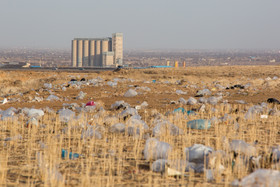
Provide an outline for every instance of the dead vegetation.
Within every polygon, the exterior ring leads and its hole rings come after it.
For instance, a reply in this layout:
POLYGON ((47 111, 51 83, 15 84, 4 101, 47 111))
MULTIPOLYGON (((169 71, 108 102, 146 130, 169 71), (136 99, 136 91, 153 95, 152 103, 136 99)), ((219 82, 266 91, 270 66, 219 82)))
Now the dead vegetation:
MULTIPOLYGON (((17 109, 15 118, 5 118, 0 121, 0 185, 54 186, 163 186, 183 185, 194 186, 228 186, 236 179, 240 179, 259 168, 275 169, 279 171, 279 163, 271 161, 271 147, 279 145, 280 139, 280 133, 279 116, 270 114, 268 118, 261 118, 259 113, 252 119, 245 119, 244 115, 252 106, 265 101, 270 97, 276 97, 279 92, 279 80, 266 81, 266 77, 280 76, 280 71, 279 67, 210 67, 192 68, 184 70, 137 70, 114 72, 107 72, 96 74, 51 73, 33 72, 1 72, 2 81, 1 96, 11 94, 7 99, 20 98, 20 102, 9 102, 1 106, 2 111, 13 106, 17 109), (143 152, 147 138, 152 136, 156 119, 165 119, 181 129, 183 133, 179 135, 170 135, 167 131, 156 138, 161 141, 169 143, 172 147, 172 151, 169 156, 169 160, 186 159, 185 148, 196 144, 200 144, 224 151, 225 155, 217 153, 208 168, 213 171, 214 179, 209 180, 205 173, 198 173, 191 170, 176 177, 170 177, 165 172, 159 173, 153 172, 151 168, 153 161, 145 160, 143 152), (206 104, 204 111, 199 109, 201 105, 193 105, 171 104, 172 100, 176 101, 181 97, 188 98, 195 95, 197 90, 205 86, 212 89, 215 81, 222 85, 246 84, 250 82, 252 86, 245 91, 249 94, 244 94, 237 89, 229 90, 230 95, 222 97, 229 102, 216 105, 206 104), (128 131, 118 133, 111 131, 111 126, 117 123, 126 123, 129 118, 125 119, 119 115, 124 109, 111 109, 111 104, 122 99, 133 107, 145 101, 150 105, 137 111, 149 128, 142 132, 138 136, 128 135, 128 131), (60 85, 48 90, 43 88, 43 83, 51 83, 55 85, 68 84, 71 78, 80 79, 84 77, 88 80, 99 76, 107 82, 115 78, 133 79, 133 81, 119 82, 115 88, 104 84, 100 86, 84 85, 79 89, 70 86, 66 91, 62 91, 60 85), (92 111, 86 112, 73 108, 76 117, 67 122, 61 121, 57 110, 71 106, 63 107, 64 103, 70 104, 75 102, 80 106, 90 100, 98 101, 98 107, 92 111), (234 155, 230 149, 231 140, 242 140, 252 145, 257 139, 255 158, 260 158, 259 165, 252 163, 249 156, 243 155, 234 155), (189 129, 186 124, 189 120, 200 119, 223 118, 227 113, 230 117, 213 123, 209 130, 189 129), (27 123, 30 119, 21 110, 25 107, 42 108, 45 113, 42 117, 37 118, 38 124, 27 123), (146 86, 152 89, 129 99, 122 96, 129 88, 129 84, 135 87, 146 86), (37 102, 31 102, 35 95, 39 95, 45 99, 50 95, 49 90, 62 99, 56 102, 47 101, 37 102), (172 113, 174 109, 182 106, 187 110, 194 110, 197 115, 192 115, 172 113), (101 138, 95 134, 86 138, 80 136, 92 128, 100 132, 101 138), (87 93, 86 98, 79 100, 75 99, 80 91, 87 93), (188 95, 179 95, 174 92, 178 89, 186 90, 188 95), (235 100, 244 100, 249 104, 237 104, 235 100), (216 170, 220 165, 224 166, 224 171, 216 170), (75 153, 79 154, 79 158, 72 159, 75 153), (13 95, 18 92, 22 92, 23 96, 13 95), (63 156, 63 149, 68 153, 63 156), (72 157, 68 156, 71 151, 73 153, 72 157), (183 83, 175 82, 183 79, 183 83), (49 106, 52 110, 45 108, 49 106), (157 83, 152 83, 154 79, 157 83)), ((267 108, 278 110, 278 105, 269 104, 267 108)), ((212 90, 213 96, 220 91, 216 88, 212 90)))

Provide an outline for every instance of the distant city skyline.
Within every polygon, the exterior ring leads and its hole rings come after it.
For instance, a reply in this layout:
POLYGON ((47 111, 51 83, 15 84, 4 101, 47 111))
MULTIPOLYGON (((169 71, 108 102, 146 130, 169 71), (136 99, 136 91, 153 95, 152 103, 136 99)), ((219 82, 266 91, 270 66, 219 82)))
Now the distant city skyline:
POLYGON ((74 0, 51 0, 45 1, 41 0, 28 0, 24 1, 20 0, 4 0, 0 2, 0 48, 46 48, 67 49, 71 50, 71 39, 75 37, 104 37, 116 32, 122 32, 124 35, 124 50, 137 49, 256 49, 280 49, 280 27, 278 19, 280 18, 280 11, 278 11, 280 4, 280 0, 269 0, 265 1, 261 0, 213 0, 209 1, 197 0, 178 0, 174 1, 166 0, 154 0, 150 1, 146 0, 139 1, 121 0, 117 1, 113 0, 98 1, 86 0, 82 0, 78 1, 74 0))

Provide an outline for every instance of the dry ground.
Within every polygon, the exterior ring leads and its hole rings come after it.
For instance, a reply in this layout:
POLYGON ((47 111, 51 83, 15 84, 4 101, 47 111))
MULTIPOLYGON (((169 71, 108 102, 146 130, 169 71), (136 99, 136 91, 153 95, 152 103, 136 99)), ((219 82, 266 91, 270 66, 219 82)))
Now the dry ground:
MULTIPOLYGON (((278 98, 280 91, 280 81, 270 81, 260 80, 269 77, 280 76, 280 66, 235 66, 229 67, 225 66, 223 67, 194 67, 183 69, 164 69, 156 70, 152 69, 138 70, 123 70, 116 72, 85 73, 81 72, 72 73, 62 72, 11 71, 0 71, 0 96, 5 96, 8 94, 23 93, 21 102, 7 104, 0 106, 0 109, 5 109, 12 106, 16 107, 34 106, 39 107, 48 106, 56 109, 61 108, 63 103, 82 102, 102 100, 107 108, 117 100, 124 100, 131 104, 135 105, 139 102, 147 101, 151 108, 159 109, 164 108, 170 108, 170 100, 176 100, 182 96, 175 93, 178 89, 189 92, 182 97, 186 98, 194 96, 197 90, 202 89, 202 85, 206 85, 209 89, 214 88, 213 82, 216 81, 225 86, 231 86, 237 84, 242 84, 251 83, 256 90, 249 90, 244 94, 235 94, 236 90, 228 90, 232 95, 223 98, 232 103, 236 100, 245 100, 246 102, 255 104, 266 101, 270 97, 278 98), (128 90, 127 83, 123 84, 119 83, 119 85, 116 89, 106 85, 99 87, 85 87, 78 90, 74 88, 69 88, 65 92, 60 89, 53 89, 56 96, 66 97, 70 101, 57 102, 28 103, 28 97, 34 98, 36 91, 42 96, 47 97, 49 93, 38 89, 42 88, 44 83, 51 83, 55 85, 66 83, 72 78, 76 78, 78 80, 82 78, 90 79, 100 77, 106 81, 112 80, 114 78, 127 78, 137 80, 128 84, 135 86, 148 86, 152 91, 144 95, 140 95, 132 98, 124 98, 123 94, 128 90), (88 93, 84 100, 78 101, 74 99, 80 91, 88 93), (151 81, 156 79, 156 84, 146 84, 142 81, 151 81), (199 88, 185 88, 186 85, 197 85, 199 88), (181 81, 181 85, 175 84, 177 80, 181 81), (168 81, 172 84, 164 84, 165 81, 168 81)), ((9 99, 18 96, 8 96, 9 99)), ((218 92, 218 89, 212 93, 218 92)))
MULTIPOLYGON (((101 115, 94 123, 103 124, 104 116, 115 114, 109 107, 116 101, 123 100, 133 106, 138 105, 145 101, 149 104, 148 108, 139 111, 145 122, 151 127, 151 122, 153 118, 154 109, 163 114, 180 106, 179 104, 171 104, 171 101, 176 101, 182 97, 186 99, 195 96, 196 91, 205 87, 212 90, 212 96, 221 91, 214 87, 217 82, 224 86, 232 86, 236 84, 244 85, 250 83, 250 87, 244 90, 236 89, 225 90, 228 94, 223 96, 223 100, 228 100, 235 112, 228 113, 235 118, 240 117, 245 114, 237 111, 245 111, 252 105, 264 102, 271 97, 280 99, 280 79, 272 80, 266 78, 280 77, 280 66, 234 66, 232 67, 194 67, 183 69, 161 69, 123 70, 116 72, 58 72, 22 71, 0 71, 0 97, 7 98, 12 101, 0 106, 2 110, 12 107, 19 108, 27 107, 42 108, 49 107, 55 110, 61 109, 64 103, 86 103, 91 100, 103 103, 106 113, 101 115), (84 78, 88 80, 101 77, 105 84, 101 86, 83 86, 79 89, 70 86, 66 91, 61 91, 61 84, 67 85, 71 78, 79 79, 84 78), (57 102, 51 101, 33 102, 34 97, 39 96, 45 99, 50 95, 48 89, 42 89, 44 83, 51 83, 56 86, 50 90, 62 100, 57 102), (152 90, 131 98, 127 98, 123 96, 126 90, 137 87, 146 86, 152 90), (118 87, 112 87, 105 83, 115 78, 133 79, 135 81, 118 82, 118 87), (80 91, 87 93, 84 99, 77 101, 76 97, 80 91), (186 95, 176 95, 176 90, 187 91, 186 95), (243 100, 249 104, 244 105, 237 104, 235 100, 243 100), (143 82, 155 80, 155 83, 145 83, 143 82)), ((189 173, 187 177, 175 178, 152 172, 149 168, 150 163, 144 160, 142 153, 146 140, 129 137, 124 134, 114 134, 107 132, 108 124, 104 124, 104 131, 103 138, 99 140, 94 139, 85 141, 80 139, 81 131, 79 127, 80 123, 88 123, 95 113, 83 115, 80 122, 74 120, 68 124, 60 123, 55 112, 46 115, 38 122, 47 126, 43 129, 39 127, 26 128, 25 124, 27 119, 21 116, 15 121, 0 121, 0 181, 1 185, 15 185, 62 186, 66 185, 79 186, 159 186, 180 185, 198 186, 202 185, 207 186, 215 185, 228 186, 234 179, 243 177, 248 174, 247 170, 232 172, 231 165, 227 167, 226 173, 220 176, 215 181, 207 182, 203 174, 189 173), (82 158, 75 160, 61 159, 61 148, 83 154, 82 158), (22 134, 23 139, 6 142, 2 141, 7 137, 11 137, 22 134), (62 136, 62 131, 66 126, 74 128, 62 136), (62 173, 63 181, 57 178, 56 172, 62 173), (38 159, 38 152, 41 152, 43 159, 38 159), (47 148, 41 146, 40 142, 44 142, 47 148)), ((232 125, 225 123, 219 123, 207 131, 192 130, 185 128, 186 118, 179 119, 173 116, 168 116, 170 121, 184 130, 185 135, 177 137, 165 136, 160 137, 160 141, 166 141, 174 147, 173 157, 183 158, 183 149, 196 143, 201 143, 216 149, 221 149, 223 136, 232 139, 241 139, 247 142, 259 141, 261 150, 267 153, 270 146, 280 144, 278 117, 273 116, 267 120, 259 118, 248 122, 241 119, 239 132, 235 131, 232 125)), ((219 104, 217 114, 211 112, 211 106, 207 106, 207 113, 200 113, 196 116, 187 119, 208 118, 216 115, 220 117, 229 112, 219 104)), ((200 106, 190 106, 184 105, 185 109, 196 109, 200 106)))

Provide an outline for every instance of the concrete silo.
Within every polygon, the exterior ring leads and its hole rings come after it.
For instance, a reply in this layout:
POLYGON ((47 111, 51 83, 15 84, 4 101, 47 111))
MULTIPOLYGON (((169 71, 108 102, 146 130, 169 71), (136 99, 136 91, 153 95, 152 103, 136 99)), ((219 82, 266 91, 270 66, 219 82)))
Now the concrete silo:
POLYGON ((83 64, 82 62, 83 66, 82 64, 83 67, 88 66, 89 66, 89 40, 85 39, 84 41, 83 39, 83 64))
POLYGON ((122 65, 123 61, 123 33, 114 33, 112 36, 112 50, 115 54, 114 59, 114 63, 120 65, 122 65))
POLYGON ((77 40, 73 39, 75 40, 72 40, 72 51, 71 55, 72 53, 71 60, 71 65, 72 67, 76 67, 77 65, 77 40))
POLYGON ((101 56, 101 42, 100 40, 96 40, 95 45, 95 59, 94 66, 101 66, 102 57, 101 56))
POLYGON ((103 58, 103 54, 108 52, 109 48, 109 39, 106 38, 102 40, 101 43, 101 54, 102 58, 100 66, 105 66, 106 62, 102 59, 105 59, 103 58))
POLYGON ((108 66, 122 65, 123 63, 123 34, 121 33, 115 33, 111 35, 113 37, 97 38, 74 38, 72 41, 72 50, 71 63, 72 67, 85 67, 89 66, 93 67, 93 66, 97 67, 108 66), (113 57, 113 62, 112 60, 113 57))
POLYGON ((90 40, 89 43, 89 66, 94 66, 95 54, 95 40, 90 40))
POLYGON ((77 48, 77 67, 82 67, 83 63, 82 58, 83 60, 83 40, 80 39, 76 42, 78 43, 77 48))

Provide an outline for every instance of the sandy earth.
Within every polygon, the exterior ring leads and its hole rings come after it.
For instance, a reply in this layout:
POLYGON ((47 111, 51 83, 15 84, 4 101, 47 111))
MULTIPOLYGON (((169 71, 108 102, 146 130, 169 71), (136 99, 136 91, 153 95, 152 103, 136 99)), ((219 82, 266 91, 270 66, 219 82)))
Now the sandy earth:
POLYGON ((97 73, 75 72, 71 73, 67 72, 52 72, 20 71, 0 71, 1 82, 0 85, 1 89, 0 92, 3 99, 5 97, 11 101, 4 105, 0 105, 0 109, 5 109, 12 106, 16 108, 21 107, 34 107, 38 108, 46 106, 57 109, 61 108, 63 103, 85 103, 91 100, 104 102, 106 108, 109 108, 111 104, 118 100, 124 100, 132 105, 136 105, 145 101, 149 104, 149 108, 155 108, 157 109, 170 107, 170 101, 176 101, 182 97, 187 100, 190 96, 194 97, 197 91, 206 88, 212 91, 213 97, 219 92, 224 93, 223 100, 228 100, 229 103, 235 103, 235 100, 243 100, 248 103, 256 104, 261 102, 265 102, 270 97, 278 98, 280 91, 280 79, 272 80, 267 79, 280 76, 280 67, 276 66, 236 66, 232 67, 195 67, 183 69, 156 69, 134 70, 122 70, 118 72, 103 72, 97 73), (79 89, 70 87, 65 91, 60 90, 62 84, 68 85, 68 82, 73 78, 79 80, 84 77, 87 80, 100 77, 104 80, 103 86, 92 86, 94 85, 83 86, 79 89), (32 102, 35 96, 39 96, 45 99, 50 95, 47 89, 42 89, 44 83, 50 83, 57 85, 57 89, 51 89, 54 95, 62 98, 60 102, 45 101, 39 102, 32 102), (137 87, 148 87, 152 91, 142 91, 143 93, 131 98, 122 97, 129 88, 135 88, 137 87), (249 89, 238 89, 220 90, 214 86, 218 83, 226 88, 238 84, 243 85, 250 83, 249 89), (117 87, 111 87, 105 83, 115 78, 133 79, 134 81, 119 82, 117 87), (84 99, 80 100, 75 99, 81 90, 87 94, 84 99), (180 95, 176 94, 176 90, 181 90, 188 93, 185 95, 180 95), (16 97, 19 101, 11 100, 16 97), (143 83, 148 80, 151 83, 143 83), (151 82, 156 79, 156 83, 151 82), (21 93, 21 95, 12 95, 21 93))
MULTIPOLYGON (((62 108, 65 103, 76 103, 81 106, 91 100, 104 104, 106 115, 120 112, 111 110, 111 105, 117 101, 123 100, 134 107, 146 101, 148 105, 145 110, 139 110, 139 113, 150 127, 149 132, 151 133, 154 108, 162 115, 182 105, 187 110, 192 109, 197 109, 202 105, 183 105, 177 102, 179 98, 188 99, 195 96, 197 91, 207 88, 213 93, 207 97, 223 95, 221 102, 233 104, 231 114, 234 120, 238 117, 243 117, 249 107, 262 102, 266 102, 269 97, 280 99, 280 66, 239 66, 225 67, 195 67, 183 69, 153 69, 131 70, 124 69, 116 72, 88 72, 82 71, 78 72, 42 71, 0 71, 0 100, 6 98, 8 102, 0 105, 0 109, 4 110, 11 107, 20 108, 42 108, 49 107, 56 111, 62 108), (123 97, 129 88, 137 90, 138 95, 134 97, 123 97), (87 79, 80 85, 69 83, 71 79, 81 80, 83 78, 87 79), (51 95, 59 97, 60 101, 45 101, 51 95), (81 91, 87 94, 83 99, 76 99, 81 91), (244 88, 229 89, 236 84, 243 86, 248 85, 244 88), (44 83, 52 83, 52 89, 44 88, 44 83), (113 87, 109 85, 116 78, 117 86, 113 87), (175 94, 178 89, 188 94, 175 94), (241 100, 248 105, 238 104, 236 100, 241 100), (99 83, 89 83, 93 79, 99 80, 99 83), (35 97, 44 99, 43 101, 37 102, 35 97), (64 92, 62 87, 66 87, 64 92)), ((1 141, 0 148, 0 173, 1 184, 30 184, 47 185, 45 178, 39 175, 36 153, 40 151, 44 153, 46 159, 52 157, 51 163, 56 163, 60 166, 56 169, 66 177, 68 184, 75 186, 82 184, 93 184, 97 181, 97 186, 114 183, 119 185, 126 184, 127 186, 143 184, 147 186, 168 185, 184 184, 192 182, 192 185, 213 185, 213 183, 205 183, 203 174, 196 174, 185 180, 170 178, 165 178, 159 173, 154 173, 149 170, 149 163, 143 159, 142 151, 145 145, 145 139, 135 139, 124 134, 113 134, 106 131, 105 138, 84 142, 81 138, 80 123, 72 124, 78 128, 73 130, 69 133, 62 133, 64 128, 72 125, 58 122, 56 113, 52 113, 43 117, 38 123, 48 124, 45 128, 37 127, 27 129, 24 125, 28 119, 19 116, 19 121, 1 121, 2 125, 0 136, 1 141), (85 155, 87 159, 69 160, 61 160, 61 148, 66 148, 85 155), (23 140, 6 142, 2 139, 20 134, 23 136, 23 140), (104 156, 111 149, 117 150, 114 158, 104 156), (40 140, 47 144, 50 149, 38 148, 40 140), (106 173, 112 171, 111 167, 116 168, 113 172, 120 172, 119 175, 106 173)), ((181 158, 183 149, 196 143, 200 143, 221 150, 222 137, 226 136, 230 139, 241 139, 250 143, 258 139, 261 150, 268 151, 270 145, 277 145, 280 140, 278 119, 277 115, 264 119, 258 118, 252 121, 239 120, 240 126, 238 131, 234 130, 235 126, 224 121, 205 131, 191 130, 185 126, 187 120, 204 117, 210 119, 214 114, 199 112, 197 116, 191 116, 186 119, 168 118, 176 125, 184 130, 184 136, 160 137, 161 141, 165 141, 174 146, 175 157, 181 158)), ((238 176, 231 174, 231 163, 227 171, 226 186, 236 178, 240 178, 247 175, 246 171, 238 176)), ((222 105, 213 106, 208 105, 209 112, 215 106, 219 110, 217 116, 222 118, 226 113, 222 105)), ((96 123, 105 124, 101 115, 96 123)), ((225 185, 225 182, 217 183, 214 185, 225 185)), ((108 125, 103 125, 108 131, 108 125)), ((44 167, 44 173, 49 169, 44 167)), ((272 104, 268 107, 273 108, 272 104)))

